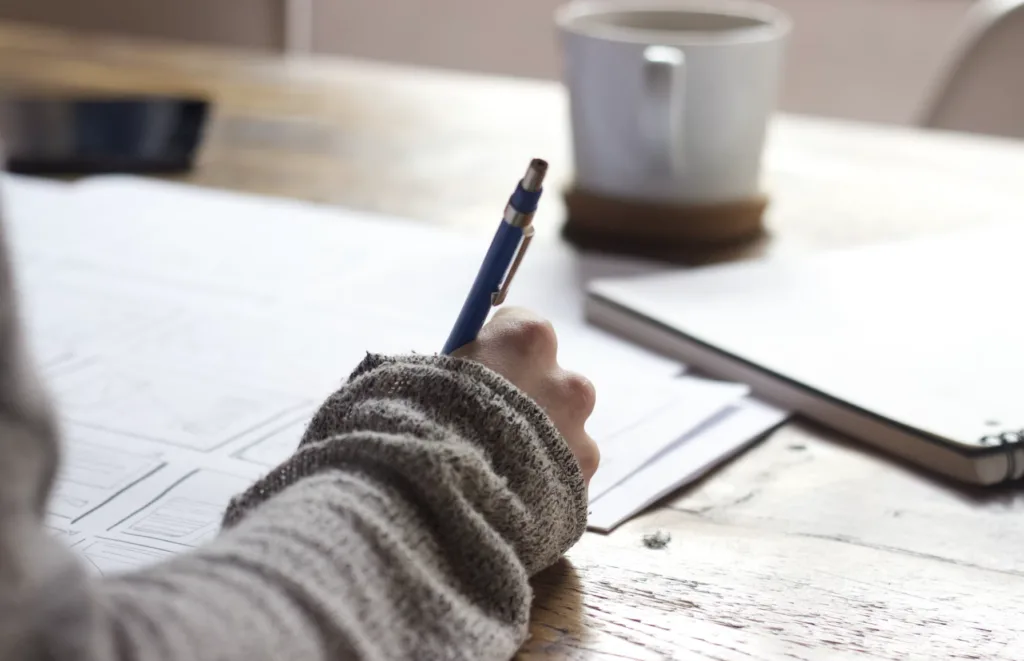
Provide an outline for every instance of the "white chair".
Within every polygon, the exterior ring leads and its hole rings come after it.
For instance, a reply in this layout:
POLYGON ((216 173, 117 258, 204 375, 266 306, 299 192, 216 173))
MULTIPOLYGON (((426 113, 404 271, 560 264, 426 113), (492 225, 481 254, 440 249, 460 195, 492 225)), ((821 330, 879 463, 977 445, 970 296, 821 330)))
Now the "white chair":
POLYGON ((969 12, 949 67, 941 78, 920 120, 920 125, 931 128, 1024 138, 1024 0, 979 0, 969 12))

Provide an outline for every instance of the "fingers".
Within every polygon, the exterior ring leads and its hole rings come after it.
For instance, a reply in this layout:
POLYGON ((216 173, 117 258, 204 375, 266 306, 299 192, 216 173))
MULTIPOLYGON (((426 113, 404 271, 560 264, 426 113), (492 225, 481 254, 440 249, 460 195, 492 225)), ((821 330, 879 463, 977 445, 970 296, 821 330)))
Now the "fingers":
POLYGON ((596 402, 596 393, 593 385, 587 378, 575 373, 558 368, 545 381, 538 401, 542 404, 556 426, 567 438, 585 435, 584 426, 594 409, 596 402))
POLYGON ((492 323, 498 320, 507 318, 516 319, 531 319, 543 321, 545 319, 531 309, 523 307, 510 305, 505 305, 493 313, 491 320, 492 323))
POLYGON ((528 309, 509 306, 499 309, 481 331, 476 341, 456 351, 455 355, 477 360, 506 377, 540 405, 565 439, 578 461, 585 480, 589 482, 597 468, 600 457, 598 446, 585 430, 585 423, 594 410, 596 403, 596 391, 591 381, 580 374, 560 368, 557 361, 558 340, 552 323, 528 309))
POLYGON ((590 380, 580 374, 571 371, 561 370, 561 374, 555 380, 556 396, 563 404, 562 408, 566 410, 573 420, 583 424, 593 412, 596 405, 596 389, 590 380))
POLYGON ((565 437, 570 448, 578 463, 585 482, 588 484, 598 469, 600 461, 600 450, 598 444, 585 432, 581 431, 577 434, 565 437))
POLYGON ((539 366, 547 367, 555 364, 558 344, 556 332, 550 321, 525 308, 505 307, 498 310, 481 331, 480 339, 522 359, 526 359, 539 366))
POLYGON ((589 484, 599 465, 600 453, 599 446, 585 430, 585 424, 596 406, 596 391, 591 381, 579 374, 560 369, 560 374, 553 379, 550 387, 551 393, 545 398, 550 404, 547 410, 552 421, 561 432, 577 461, 580 467, 585 483, 589 484))
POLYGON ((481 332, 481 339, 499 352, 512 354, 516 359, 546 372, 546 399, 557 403, 556 407, 565 423, 582 425, 594 410, 596 403, 596 391, 591 381, 580 374, 562 369, 557 364, 557 335, 551 323, 546 319, 527 309, 510 307, 500 309, 481 332))

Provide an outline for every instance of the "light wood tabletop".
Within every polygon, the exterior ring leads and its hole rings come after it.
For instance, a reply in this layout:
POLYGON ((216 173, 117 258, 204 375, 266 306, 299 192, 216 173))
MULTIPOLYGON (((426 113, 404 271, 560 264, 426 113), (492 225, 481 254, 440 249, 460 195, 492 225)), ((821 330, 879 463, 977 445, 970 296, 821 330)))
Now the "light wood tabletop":
MULTIPOLYGON (((986 492, 951 486, 809 424, 793 422, 698 485, 680 492, 609 535, 589 534, 557 565, 537 577, 532 637, 520 654, 520 659, 1022 659, 1024 635, 1024 490, 1008 487, 986 492), (672 534, 664 549, 647 549, 640 539, 655 530, 672 534)), ((291 60, 183 46, 81 36, 0 24, 0 83, 6 92, 19 87, 120 91, 199 92, 211 95, 217 107, 195 172, 181 178, 201 185, 298 198, 417 219, 484 235, 492 231, 496 212, 528 158, 541 155, 552 162, 552 188, 568 185, 572 177, 565 95, 558 84, 491 78, 341 60, 291 60)), ((1024 215, 1024 143, 786 116, 774 121, 766 158, 765 188, 771 197, 768 241, 741 257, 766 258, 924 234, 1024 215)), ((543 240, 556 241, 565 208, 553 194, 536 221, 543 240)))

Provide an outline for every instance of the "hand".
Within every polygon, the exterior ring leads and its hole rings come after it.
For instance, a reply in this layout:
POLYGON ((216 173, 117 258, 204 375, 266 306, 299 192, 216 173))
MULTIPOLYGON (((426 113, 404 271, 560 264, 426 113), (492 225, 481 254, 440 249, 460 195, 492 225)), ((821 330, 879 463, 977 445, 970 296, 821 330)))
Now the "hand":
POLYGON ((475 341, 454 352, 455 356, 474 360, 499 373, 515 385, 544 409, 566 441, 580 465, 585 480, 588 484, 598 467, 600 455, 597 445, 584 429, 584 425, 594 408, 596 400, 595 389, 590 381, 581 375, 561 369, 557 361, 557 339, 552 324, 531 312, 520 308, 505 307, 499 310, 484 327, 475 341))

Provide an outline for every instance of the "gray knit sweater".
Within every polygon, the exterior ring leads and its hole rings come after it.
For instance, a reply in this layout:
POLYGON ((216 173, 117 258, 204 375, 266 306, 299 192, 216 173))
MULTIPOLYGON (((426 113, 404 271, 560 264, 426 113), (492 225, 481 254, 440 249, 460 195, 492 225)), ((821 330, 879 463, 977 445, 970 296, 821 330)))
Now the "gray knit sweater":
POLYGON ((58 459, 57 429, 46 398, 24 357, 3 233, 0 228, 0 661, 28 659, 67 660, 131 659, 281 661, 418 659, 504 660, 512 657, 526 637, 531 594, 528 577, 553 562, 581 537, 585 527, 586 497, 580 470, 567 445, 541 409, 502 377, 478 364, 459 359, 369 356, 316 414, 294 456, 231 503, 220 536, 207 546, 144 570, 101 580, 86 572, 69 549, 43 531, 42 522, 58 459))

